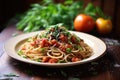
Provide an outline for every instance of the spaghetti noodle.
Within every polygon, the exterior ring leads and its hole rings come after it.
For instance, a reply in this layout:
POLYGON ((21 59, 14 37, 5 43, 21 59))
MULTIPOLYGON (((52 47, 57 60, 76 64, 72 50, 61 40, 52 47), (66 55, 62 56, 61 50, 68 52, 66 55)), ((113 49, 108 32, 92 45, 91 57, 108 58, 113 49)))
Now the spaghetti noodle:
POLYGON ((82 60, 91 56, 93 52, 91 48, 84 42, 84 40, 78 37, 74 34, 71 33, 63 27, 55 26, 56 27, 52 27, 46 31, 45 31, 42 33, 36 35, 28 39, 20 48, 18 52, 19 55, 24 57, 24 58, 40 62, 47 63, 63 63, 74 62, 82 60))

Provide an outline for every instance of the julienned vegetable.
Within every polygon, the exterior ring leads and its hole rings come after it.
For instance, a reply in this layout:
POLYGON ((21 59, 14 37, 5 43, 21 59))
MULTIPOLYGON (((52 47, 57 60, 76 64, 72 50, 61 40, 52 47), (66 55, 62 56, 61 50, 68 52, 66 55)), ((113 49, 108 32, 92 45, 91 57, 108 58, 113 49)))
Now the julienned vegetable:
POLYGON ((58 4, 53 2, 53 0, 42 0, 45 1, 41 4, 36 4, 30 5, 33 7, 25 13, 21 18, 19 22, 18 22, 16 26, 17 26, 17 29, 22 30, 25 32, 28 32, 37 31, 37 30, 49 28, 50 25, 54 25, 59 23, 63 23, 63 24, 67 29, 72 30, 74 29, 73 25, 73 21, 76 15, 79 14, 82 9, 83 5, 83 2, 74 2, 73 4, 72 0, 67 0, 63 3, 58 3, 58 4))

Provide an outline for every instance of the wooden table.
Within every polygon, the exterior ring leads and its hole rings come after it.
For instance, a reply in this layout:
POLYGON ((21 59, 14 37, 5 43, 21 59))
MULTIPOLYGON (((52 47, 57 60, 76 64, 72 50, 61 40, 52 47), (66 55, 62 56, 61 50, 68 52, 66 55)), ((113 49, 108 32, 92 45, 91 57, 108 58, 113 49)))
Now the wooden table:
MULTIPOLYGON (((120 46, 119 39, 117 39, 106 37, 100 37, 107 45, 107 49, 106 54, 102 57, 96 60, 95 61, 80 65, 68 67, 60 68, 54 68, 39 66, 26 63, 22 62, 21 62, 10 57, 6 53, 2 51, 2 47, 0 50, 0 54, 1 52, 2 56, 0 56, 0 80, 120 80, 120 46), (5 78, 7 79, 4 79, 5 78)), ((0 33, 0 46, 2 46, 4 42, 10 38, 14 36, 11 36, 16 33, 21 33, 20 31, 16 30, 15 25, 11 25, 7 27, 0 33)))

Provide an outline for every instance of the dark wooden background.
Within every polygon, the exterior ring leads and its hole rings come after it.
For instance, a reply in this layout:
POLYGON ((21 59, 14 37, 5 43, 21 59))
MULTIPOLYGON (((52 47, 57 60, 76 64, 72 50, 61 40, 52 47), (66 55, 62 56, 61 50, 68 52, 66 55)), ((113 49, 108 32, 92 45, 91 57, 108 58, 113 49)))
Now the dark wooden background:
MULTIPOLYGON (((29 8, 30 4, 35 3, 40 1, 42 0, 0 0, 0 30, 1 32, 3 28, 4 29, 6 26, 5 24, 17 13, 21 13, 25 11, 29 8)), ((112 31, 116 32, 120 32, 120 0, 84 0, 86 5, 88 2, 92 2, 94 5, 99 6, 101 7, 104 13, 112 17, 112 19, 114 30, 112 31)), ((63 0, 54 0, 57 2, 61 2, 65 0, 63 0)))

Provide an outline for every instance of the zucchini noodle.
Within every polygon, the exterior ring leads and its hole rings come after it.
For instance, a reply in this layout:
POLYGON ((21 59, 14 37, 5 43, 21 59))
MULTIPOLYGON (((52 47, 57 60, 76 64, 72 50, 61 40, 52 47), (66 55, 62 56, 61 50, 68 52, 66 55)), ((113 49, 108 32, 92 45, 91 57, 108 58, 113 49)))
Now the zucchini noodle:
POLYGON ((21 45, 19 50, 18 53, 21 56, 27 59, 29 59, 35 61, 46 63, 62 63, 75 62, 80 61, 91 56, 93 52, 90 46, 85 43, 83 39, 79 38, 77 35, 73 34, 68 31, 63 27, 58 26, 54 26, 47 30, 42 33, 41 33, 29 38, 26 42, 21 45))

